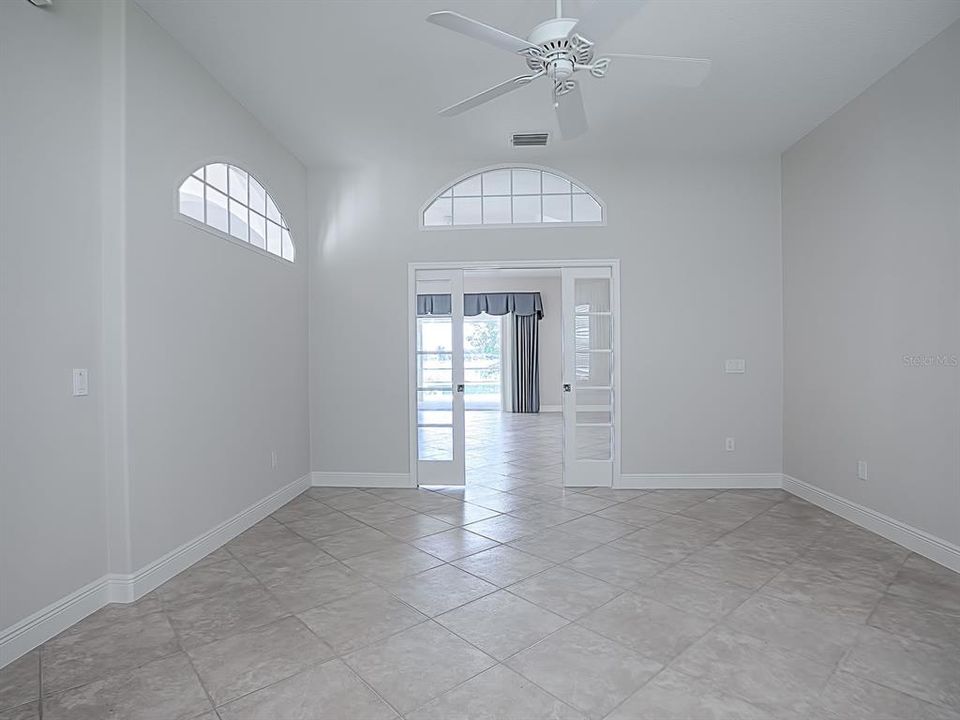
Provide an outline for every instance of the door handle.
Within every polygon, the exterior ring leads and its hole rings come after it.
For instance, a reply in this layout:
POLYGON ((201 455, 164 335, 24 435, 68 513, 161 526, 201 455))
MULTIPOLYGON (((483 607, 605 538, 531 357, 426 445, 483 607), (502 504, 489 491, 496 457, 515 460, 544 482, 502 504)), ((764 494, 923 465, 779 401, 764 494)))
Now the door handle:
POLYGON ((456 385, 456 390, 459 394, 464 392, 464 384, 461 383, 456 385))
POLYGON ((572 385, 567 383, 563 383, 563 391, 568 393, 572 391, 572 385))

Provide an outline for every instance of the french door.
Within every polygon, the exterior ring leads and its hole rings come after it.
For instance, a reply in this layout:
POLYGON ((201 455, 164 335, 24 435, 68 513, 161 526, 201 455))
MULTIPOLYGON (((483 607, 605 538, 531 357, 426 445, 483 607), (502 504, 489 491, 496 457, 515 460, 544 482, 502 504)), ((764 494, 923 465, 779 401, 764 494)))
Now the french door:
POLYGON ((563 267, 561 271, 562 283, 562 334, 563 340, 562 401, 564 432, 564 485, 573 487, 611 486, 614 478, 616 434, 615 339, 616 298, 611 267, 563 267))
POLYGON ((418 307, 415 332, 417 482, 421 485, 465 485, 464 363, 463 310, 463 272, 459 269, 438 270, 417 270, 415 278, 418 307))

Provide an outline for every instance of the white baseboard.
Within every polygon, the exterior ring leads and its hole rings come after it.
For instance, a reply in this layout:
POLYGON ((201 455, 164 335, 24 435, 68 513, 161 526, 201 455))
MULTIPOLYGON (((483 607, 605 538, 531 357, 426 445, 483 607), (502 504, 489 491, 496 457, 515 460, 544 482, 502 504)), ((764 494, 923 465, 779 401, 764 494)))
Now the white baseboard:
POLYGON ((10 627, 0 630, 0 668, 40 645, 107 604, 132 602, 151 591, 223 545, 303 492, 310 486, 310 475, 304 475, 205 533, 173 550, 161 558, 130 574, 108 574, 69 594, 10 627))
POLYGON ((960 547, 879 512, 790 476, 783 475, 783 489, 805 500, 942 565, 960 574, 960 547))
POLYGON ((387 488, 409 488, 414 487, 409 473, 382 473, 323 471, 313 471, 311 475, 311 486, 316 487, 364 487, 387 488))
POLYGON ((751 473, 747 474, 622 474, 618 488, 629 489, 777 489, 782 488, 782 475, 778 473, 751 473))

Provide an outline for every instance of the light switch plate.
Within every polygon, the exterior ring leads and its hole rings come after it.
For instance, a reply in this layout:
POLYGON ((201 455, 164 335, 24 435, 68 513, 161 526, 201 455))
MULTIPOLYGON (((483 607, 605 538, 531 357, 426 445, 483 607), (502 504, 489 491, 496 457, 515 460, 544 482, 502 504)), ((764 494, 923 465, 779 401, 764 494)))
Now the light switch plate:
POLYGON ((857 465, 857 477, 861 480, 867 481, 867 465, 866 461, 862 460, 858 460, 857 465))
POLYGON ((745 359, 740 359, 735 358, 725 360, 724 372, 730 374, 741 374, 745 373, 745 359))
POLYGON ((73 383, 73 396, 88 396, 88 370, 85 368, 75 368, 72 375, 73 383))

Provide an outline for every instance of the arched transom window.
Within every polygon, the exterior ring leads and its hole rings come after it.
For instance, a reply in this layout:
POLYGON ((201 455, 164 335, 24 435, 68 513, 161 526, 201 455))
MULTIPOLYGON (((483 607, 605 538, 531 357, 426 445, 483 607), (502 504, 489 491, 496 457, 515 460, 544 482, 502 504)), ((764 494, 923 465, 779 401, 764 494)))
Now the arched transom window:
POLYGON ((533 167, 499 167, 476 173, 459 181, 446 189, 422 210, 421 225, 425 228, 460 227, 484 227, 502 225, 535 226, 545 224, 585 225, 602 225, 605 221, 605 209, 599 200, 575 181, 556 172, 533 167))
POLYGON ((273 199, 258 180, 246 171, 236 166, 223 163, 212 163, 198 169, 183 181, 179 189, 179 212, 184 216, 240 241, 288 261, 294 261, 295 251, 288 226, 273 199))

